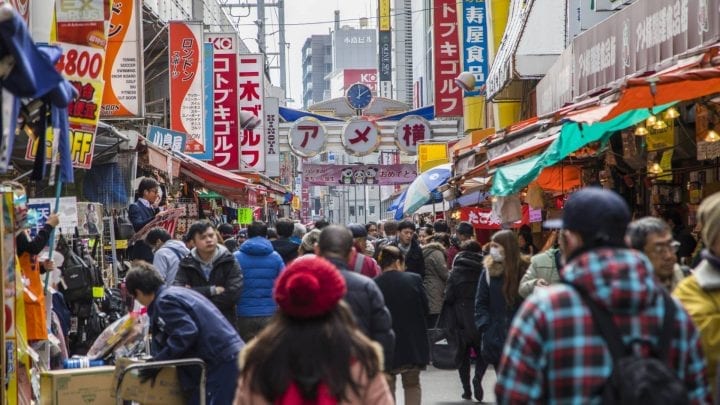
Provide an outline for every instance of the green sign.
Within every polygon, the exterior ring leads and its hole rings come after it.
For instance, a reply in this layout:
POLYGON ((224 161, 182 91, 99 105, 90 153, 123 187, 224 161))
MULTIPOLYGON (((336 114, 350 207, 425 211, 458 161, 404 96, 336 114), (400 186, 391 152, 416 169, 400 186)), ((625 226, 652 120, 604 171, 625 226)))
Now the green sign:
POLYGON ((251 208, 239 208, 238 211, 238 223, 242 225, 249 224, 253 223, 253 209, 251 208))

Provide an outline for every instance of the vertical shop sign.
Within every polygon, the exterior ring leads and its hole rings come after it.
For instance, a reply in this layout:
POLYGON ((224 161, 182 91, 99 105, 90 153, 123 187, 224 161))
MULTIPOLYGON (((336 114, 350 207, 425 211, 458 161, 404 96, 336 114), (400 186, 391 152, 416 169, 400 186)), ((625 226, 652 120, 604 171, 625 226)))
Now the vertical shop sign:
POLYGON ((185 152, 202 154, 210 145, 205 144, 203 121, 204 116, 203 89, 203 59, 202 22, 171 21, 168 28, 169 45, 168 50, 169 72, 170 120, 170 129, 187 134, 188 138, 185 147, 185 152))
POLYGON ((142 27, 141 20, 142 4, 140 0, 113 0, 107 44, 106 62, 103 76, 105 83, 101 113, 101 117, 106 119, 141 118, 144 114, 144 74, 142 52, 142 27))
POLYGON ((205 41, 213 45, 213 111, 214 153, 212 164, 217 167, 227 170, 236 171, 240 170, 240 149, 238 127, 239 117, 237 87, 237 37, 235 32, 205 35, 205 41))
POLYGON ((265 100, 265 109, 264 120, 266 144, 266 161, 265 174, 270 177, 276 177, 280 176, 280 155, 278 127, 279 107, 279 99, 270 97, 265 100))
POLYGON ((455 84, 454 80, 460 72, 460 63, 461 55, 459 47, 459 38, 456 0, 435 0, 433 10, 433 42, 434 64, 434 90, 435 112, 436 117, 459 117, 463 115, 462 90, 455 84))
POLYGON ((213 151, 214 123, 214 92, 213 55, 214 53, 213 44, 205 42, 203 45, 203 110, 203 132, 205 149, 203 153, 187 153, 200 160, 212 161, 214 153, 213 151))
POLYGON ((379 75, 380 91, 379 95, 382 97, 391 98, 392 86, 391 87, 392 75, 392 53, 391 44, 392 40, 390 10, 390 0, 379 0, 379 35, 378 39, 379 47, 379 67, 378 65, 379 75))
MULTIPOLYGON (((264 58, 262 54, 244 54, 238 56, 238 107, 240 111, 246 111, 251 113, 262 120, 264 108, 264 58)), ((260 172, 265 172, 265 138, 263 128, 266 125, 262 122, 253 129, 243 129, 242 134, 240 151, 244 170, 245 168, 260 172)))
MULTIPOLYGON (((463 62, 463 70, 472 73, 475 77, 477 89, 484 85, 488 72, 488 49, 486 15, 486 6, 484 1, 467 0, 463 0, 462 13, 463 62)), ((474 96, 479 95, 480 90, 470 92, 466 92, 466 96, 474 96)))

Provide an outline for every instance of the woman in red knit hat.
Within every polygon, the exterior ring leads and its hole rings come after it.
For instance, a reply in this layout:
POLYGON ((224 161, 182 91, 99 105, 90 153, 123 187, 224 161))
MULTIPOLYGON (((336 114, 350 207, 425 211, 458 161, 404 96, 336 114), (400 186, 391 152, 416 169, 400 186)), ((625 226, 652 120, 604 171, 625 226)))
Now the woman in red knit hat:
POLYGON ((331 263, 322 258, 314 256, 304 256, 293 261, 278 278, 275 285, 274 293, 279 309, 268 326, 254 339, 246 345, 240 357, 241 376, 235 398, 234 405, 293 404, 357 404, 394 405, 393 399, 382 371, 382 350, 379 345, 368 339, 358 328, 348 307, 342 300, 346 291, 345 280, 331 263))

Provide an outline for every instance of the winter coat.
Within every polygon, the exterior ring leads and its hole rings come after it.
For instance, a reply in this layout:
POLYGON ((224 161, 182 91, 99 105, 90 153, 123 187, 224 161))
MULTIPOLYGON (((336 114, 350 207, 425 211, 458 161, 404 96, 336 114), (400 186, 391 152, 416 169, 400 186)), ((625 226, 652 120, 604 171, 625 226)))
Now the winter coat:
MULTIPOLYGON (((575 288, 562 283, 537 290, 524 301, 511 326, 498 372, 496 392, 497 403, 600 403, 600 391, 613 370, 613 363, 605 341, 598 333, 590 313, 575 288)), ((657 349, 664 313, 664 289, 655 281, 651 263, 641 252, 628 249, 601 248, 580 253, 562 268, 564 281, 584 289, 592 300, 612 313, 612 320, 623 336, 625 342, 644 341, 657 349)), ((679 308, 675 313, 672 341, 668 352, 670 369, 684 382, 689 395, 689 403, 698 404, 711 402, 699 334, 687 313, 679 308)))
POLYGON ((181 260, 179 269, 174 282, 174 286, 188 286, 213 302, 233 326, 235 325, 236 315, 236 304, 243 287, 243 276, 236 260, 223 245, 218 245, 218 249, 212 261, 212 269, 207 279, 205 275, 195 249, 188 255, 181 260), (224 291, 220 294, 215 292, 215 286, 223 287, 224 291))
POLYGON ((417 274, 397 271, 386 271, 374 280, 381 290, 385 300, 385 304, 393 318, 392 327, 395 334, 395 341, 394 358, 386 358, 386 370, 396 370, 403 366, 418 367, 423 367, 429 362, 429 346, 427 332, 426 317, 428 313, 428 301, 422 279, 417 274))
MULTIPOLYGON (((362 367, 361 362, 354 362, 350 365, 352 378, 359 384, 360 392, 356 393, 349 387, 346 392, 346 400, 337 403, 337 405, 364 405, 368 404, 377 405, 394 405, 395 403, 384 374, 379 372, 370 380, 362 367)), ((251 370, 242 374, 239 380, 233 405, 272 405, 279 401, 273 402, 267 401, 261 393, 253 392, 251 387, 253 375, 251 370)), ((258 339, 253 339, 243 350, 240 355, 240 369, 244 371, 246 364, 246 359, 248 355, 258 343, 258 339)), ((301 398, 289 398, 285 397, 286 403, 295 403, 299 404, 303 403, 301 398)), ((381 348, 375 343, 372 344, 382 364, 382 357, 381 348)), ((277 365, 280 367, 286 366, 284 365, 277 365)))
POLYGON ((716 385, 718 361, 720 354, 720 270, 715 268, 708 260, 702 260, 691 275, 681 281, 671 294, 680 301, 696 325, 700 335, 704 355, 707 361, 708 381, 712 384, 714 397, 717 401, 718 394, 716 385))
POLYGON ((444 245, 434 242, 425 245, 422 249, 424 259, 425 269, 424 285, 428 296, 430 314, 435 315, 441 313, 446 283, 449 275, 448 271, 444 245))
POLYGON ((530 265, 521 280, 519 289, 519 293, 521 297, 525 298, 533 292, 536 283, 538 279, 544 279, 550 285, 560 282, 560 277, 556 255, 560 251, 557 249, 549 249, 547 251, 537 254, 531 258, 530 265))
POLYGON ((274 314, 277 307, 272 295, 273 288, 275 281, 284 267, 283 258, 274 250, 270 241, 263 237, 253 237, 244 242, 234 256, 239 264, 243 277, 243 288, 237 306, 237 315, 241 317, 268 317, 274 314))
POLYGON ((362 254, 361 259, 359 258, 359 254, 356 248, 354 246, 351 251, 350 258, 347 265, 348 269, 352 271, 357 272, 371 278, 377 277, 381 272, 381 270, 375 259, 370 255, 362 254), (357 271, 358 267, 358 260, 362 260, 362 263, 359 267, 359 271, 357 271))
POLYGON ((45 301, 44 286, 42 282, 40 272, 43 265, 36 260, 36 257, 45 247, 52 231, 53 227, 46 223, 38 232, 35 237, 31 239, 27 233, 22 232, 16 236, 16 251, 20 268, 23 276, 28 280, 27 290, 31 292, 35 297, 31 297, 27 292, 22 293, 25 306, 26 336, 26 340, 45 340, 48 338, 47 325, 47 315, 45 301))
MULTIPOLYGON (((448 279, 445 292, 445 302, 449 311, 446 320, 447 329, 458 337, 459 347, 465 347, 472 346, 476 348, 480 348, 480 335, 474 322, 475 300, 478 283, 483 270, 483 256, 479 253, 464 251, 455 256, 453 268, 448 279)), ((457 355, 462 356, 468 352, 459 350, 457 355)))
MULTIPOLYGON (((419 275, 424 278, 425 276, 425 261, 422 250, 416 238, 413 238, 410 245, 408 252, 405 256, 405 261, 406 271, 415 273, 419 275)), ((398 247, 400 243, 396 237, 390 244, 390 245, 398 247)))
POLYGON ((169 286, 173 285, 179 266, 180 260, 189 254, 190 252, 182 241, 170 239, 163 244, 154 254, 153 265, 163 277, 165 281, 165 285, 169 286))
POLYGON ((132 223, 133 227, 136 232, 140 231, 143 227, 153 220, 156 215, 159 211, 157 208, 149 207, 145 206, 140 200, 138 200, 128 206, 128 220, 132 223))
POLYGON ((294 242, 287 238, 279 238, 271 242, 274 250, 281 256, 285 264, 289 264, 293 260, 298 257, 299 252, 298 250, 300 245, 294 242))
POLYGON ((389 311, 385 304, 384 298, 380 289, 370 278, 348 270, 344 261, 333 258, 328 258, 338 269, 345 280, 347 292, 344 298, 346 302, 350 307, 360 328, 366 336, 382 345, 385 359, 394 359, 393 355, 395 343, 395 335, 392 329, 393 322, 389 311))

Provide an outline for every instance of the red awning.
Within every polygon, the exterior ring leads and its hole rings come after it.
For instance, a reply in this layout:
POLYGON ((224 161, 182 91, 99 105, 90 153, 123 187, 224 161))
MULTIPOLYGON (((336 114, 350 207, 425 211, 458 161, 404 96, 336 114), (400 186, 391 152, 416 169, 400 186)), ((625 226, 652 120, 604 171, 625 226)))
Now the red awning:
POLYGON ((250 199, 255 196, 256 188, 247 178, 225 170, 216 167, 204 162, 182 154, 180 173, 201 184, 208 189, 212 190, 235 202, 241 203, 245 203, 250 199))

